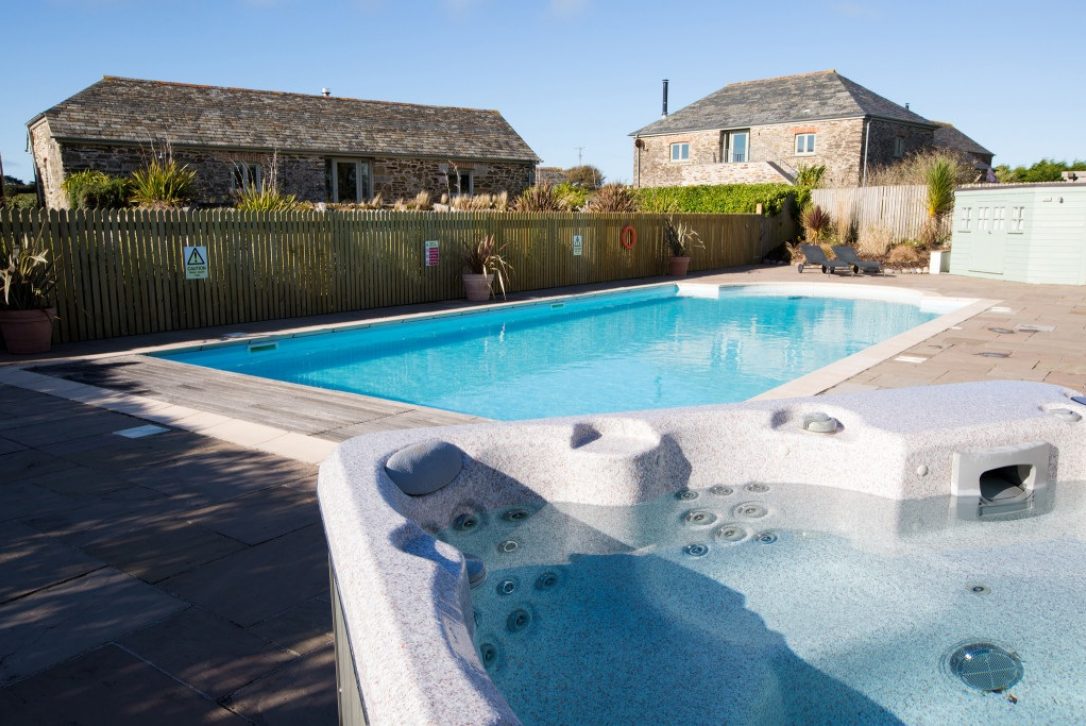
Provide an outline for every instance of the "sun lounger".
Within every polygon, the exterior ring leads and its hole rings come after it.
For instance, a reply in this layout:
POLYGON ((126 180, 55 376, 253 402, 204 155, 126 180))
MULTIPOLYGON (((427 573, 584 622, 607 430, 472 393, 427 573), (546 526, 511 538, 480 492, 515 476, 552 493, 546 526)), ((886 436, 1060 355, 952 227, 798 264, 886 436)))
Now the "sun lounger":
POLYGON ((854 274, 858 274, 861 270, 866 274, 883 274, 882 265, 879 261, 861 259, 853 248, 845 245, 833 247, 834 254, 836 259, 849 265, 854 274))
POLYGON ((831 260, 826 257, 824 252, 820 246, 811 244, 802 244, 801 251, 806 261, 798 264, 797 269, 801 274, 806 266, 815 266, 820 267, 823 273, 835 273, 838 269, 845 270, 850 270, 851 266, 839 260, 831 260))

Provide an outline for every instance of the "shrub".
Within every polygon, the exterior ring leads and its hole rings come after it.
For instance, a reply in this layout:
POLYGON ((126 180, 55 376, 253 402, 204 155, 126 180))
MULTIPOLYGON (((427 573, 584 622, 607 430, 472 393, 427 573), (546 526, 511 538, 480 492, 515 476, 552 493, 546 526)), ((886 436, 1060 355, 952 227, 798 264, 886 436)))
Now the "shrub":
POLYGON ((23 245, 15 245, 7 250, 0 244, 0 309, 23 310, 47 308, 52 304, 52 296, 56 281, 54 266, 44 248, 34 248, 24 236, 23 245))
POLYGON ((507 191, 496 194, 461 195, 453 197, 450 203, 450 209, 461 211, 499 211, 503 212, 508 210, 509 205, 507 191))
POLYGON ((797 170, 795 181, 795 185, 810 188, 816 188, 820 186, 826 171, 826 165, 800 165, 797 170))
POLYGON ((1058 181, 1062 179, 1062 172, 1086 170, 1086 161, 1078 160, 1069 162, 1045 158, 1033 164, 1029 167, 1020 166, 1012 168, 1005 164, 995 167, 995 174, 1000 183, 1014 183, 1037 182, 1058 181))
POLYGON ((666 243, 672 255, 676 257, 687 257, 692 248, 705 248, 699 235, 688 222, 676 222, 670 215, 665 222, 664 233, 666 243))
POLYGON ((583 209, 587 203, 589 194, 589 190, 583 187, 572 184, 568 182, 563 182, 555 186, 556 193, 560 195, 566 202, 569 209, 574 211, 583 209))
POLYGON ((284 194, 274 189, 258 189, 254 187, 238 192, 235 208, 241 211, 256 212, 282 212, 299 210, 303 205, 296 199, 295 195, 284 194))
POLYGON ((131 183, 131 201, 140 206, 159 209, 182 207, 194 198, 196 177, 196 172, 185 165, 181 165, 168 155, 164 161, 153 157, 144 168, 133 172, 131 183))
POLYGON ((871 226, 860 231, 857 243, 857 248, 861 256, 881 257, 885 255, 895 241, 893 231, 885 226, 871 226))
POLYGON ((393 206, 394 211, 427 211, 433 208, 432 194, 424 190, 417 193, 411 200, 397 199, 393 206))
POLYGON ((801 223, 805 233, 806 239, 811 242, 821 241, 827 238, 832 228, 832 220, 829 214, 818 205, 814 205, 804 209, 801 215, 801 223))
POLYGON ((467 247, 464 253, 464 261, 465 271, 474 274, 494 274, 504 298, 506 293, 506 283, 513 269, 501 254, 509 244, 498 247, 494 235, 486 235, 475 244, 467 247))
POLYGON ((685 213, 756 214, 758 204, 762 204, 764 213, 768 215, 779 214, 791 198, 795 202, 797 210, 805 206, 810 197, 810 190, 805 187, 797 187, 787 184, 734 184, 730 185, 701 185, 695 186, 643 188, 635 190, 642 210, 646 212, 685 213))
POLYGON ((116 177, 112 177, 100 171, 86 170, 72 173, 65 178, 61 186, 67 197, 71 209, 92 209, 99 208, 108 209, 126 207, 129 191, 127 179, 116 177))
POLYGON ((581 165, 570 168, 564 172, 564 182, 588 190, 595 190, 600 188, 603 184, 605 178, 602 172, 596 167, 589 165, 581 165))
POLYGON ((34 209, 38 207, 38 198, 36 193, 19 193, 7 196, 6 195, 4 200, 6 208, 13 210, 34 209))
POLYGON ((603 186, 590 198, 585 208, 587 211, 599 213, 634 213, 640 210, 639 197, 632 187, 619 183, 611 183, 603 186))
POLYGON ((921 259, 920 255, 915 246, 907 243, 903 243, 895 246, 891 249, 887 258, 887 264, 896 267, 915 267, 920 263, 921 259))
POLYGON ((543 183, 526 188, 513 204, 513 210, 520 212, 534 212, 569 211, 568 201, 558 193, 555 186, 548 183, 543 183))
POLYGON ((875 168, 867 174, 867 186, 926 185, 930 170, 937 164, 949 164, 956 184, 965 184, 981 181, 982 174, 976 170, 972 161, 963 154, 947 149, 931 149, 911 154, 895 164, 875 168))

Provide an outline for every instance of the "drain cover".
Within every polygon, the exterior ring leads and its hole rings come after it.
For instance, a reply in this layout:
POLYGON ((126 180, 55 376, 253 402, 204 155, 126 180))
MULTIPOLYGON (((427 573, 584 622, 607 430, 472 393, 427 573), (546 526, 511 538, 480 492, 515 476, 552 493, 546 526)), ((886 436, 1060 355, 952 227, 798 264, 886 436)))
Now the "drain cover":
POLYGON ((964 644, 953 650, 948 659, 947 666, 950 672, 971 688, 987 692, 1001 692, 1015 685, 1022 678, 1024 671, 1021 661, 1015 654, 993 643, 983 641, 964 644))

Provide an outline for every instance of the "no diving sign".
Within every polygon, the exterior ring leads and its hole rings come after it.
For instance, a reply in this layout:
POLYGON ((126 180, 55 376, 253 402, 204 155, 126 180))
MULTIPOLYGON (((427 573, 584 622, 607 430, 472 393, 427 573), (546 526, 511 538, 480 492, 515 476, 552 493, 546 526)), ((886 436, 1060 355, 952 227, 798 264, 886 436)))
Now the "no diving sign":
POLYGON ((186 279, 208 279, 208 258, 206 246, 184 246, 183 259, 186 279))

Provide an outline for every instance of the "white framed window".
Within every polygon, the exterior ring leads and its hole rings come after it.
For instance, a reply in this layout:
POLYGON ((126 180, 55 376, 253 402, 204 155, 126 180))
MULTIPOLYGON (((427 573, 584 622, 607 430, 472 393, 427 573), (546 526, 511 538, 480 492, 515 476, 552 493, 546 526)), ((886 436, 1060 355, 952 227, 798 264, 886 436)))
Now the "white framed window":
POLYGON ((473 186, 473 173, 470 171, 459 171, 449 170, 446 174, 448 188, 453 196, 461 195, 468 196, 473 195, 474 191, 473 186))
POLYGON ((748 129, 723 132, 721 142, 722 146, 721 153, 721 159, 727 163, 739 163, 748 162, 750 159, 749 141, 750 133, 748 129))
POLYGON ((795 135, 795 151, 796 155, 810 155, 815 153, 816 133, 803 133, 795 135))
POLYGON ((263 170, 260 164, 245 162, 234 162, 233 173, 233 187, 236 192, 246 191, 244 192, 253 191, 260 192, 263 188, 263 170))
POLYGON ((986 231, 991 229, 990 207, 978 207, 978 230, 982 231, 986 231))
POLYGON ((971 231, 972 213, 972 207, 962 207, 959 216, 959 230, 965 232, 971 231))
POLYGON ((1024 233, 1024 206, 1016 206, 1011 208, 1010 223, 1010 233, 1024 233))
POLYGON ((357 203, 370 199, 373 193, 370 166, 369 162, 353 159, 329 159, 327 163, 327 181, 330 200, 335 203, 357 203))
POLYGON ((895 158, 899 158, 905 155, 905 137, 899 136, 894 138, 894 149, 893 154, 895 158))
POLYGON ((995 207, 993 210, 993 229, 1001 231, 1006 229, 1006 207, 995 207))
POLYGON ((672 162, 689 161, 689 142, 681 142, 679 143, 672 143, 670 146, 670 157, 672 162))

